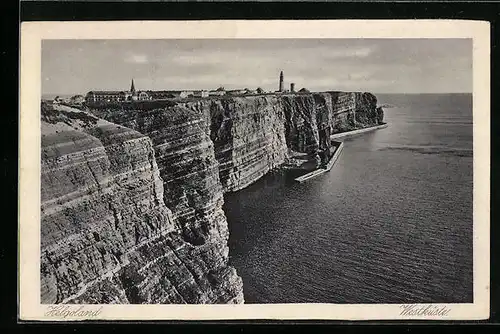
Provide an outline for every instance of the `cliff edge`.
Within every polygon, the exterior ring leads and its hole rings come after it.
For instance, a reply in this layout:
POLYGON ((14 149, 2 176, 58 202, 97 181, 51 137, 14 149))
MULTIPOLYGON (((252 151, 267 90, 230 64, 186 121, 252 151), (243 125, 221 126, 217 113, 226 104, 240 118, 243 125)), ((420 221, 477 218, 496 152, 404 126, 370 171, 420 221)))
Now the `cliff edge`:
MULTIPOLYGON (((203 154, 213 154, 216 160, 220 183, 224 192, 236 191, 245 187, 254 182, 271 170, 281 165, 295 152, 316 155, 322 143, 329 147, 328 135, 383 124, 383 109, 377 106, 377 99, 373 94, 357 92, 324 92, 318 93, 284 94, 265 94, 246 96, 228 96, 177 101, 146 101, 140 102, 95 104, 88 107, 89 112, 109 121, 129 127, 151 137, 155 145, 158 161, 162 159, 165 143, 175 137, 180 148, 185 140, 190 142, 203 135, 198 132, 194 135, 193 128, 204 131, 209 141, 203 154)), ((179 174, 184 170, 184 164, 179 160, 179 174)), ((202 166, 200 161, 199 170, 205 170, 209 165, 202 166)), ((192 168, 195 161, 189 160, 188 168, 192 168)), ((175 156, 176 147, 170 151, 175 156)), ((209 166, 215 162, 210 159, 209 166)))
POLYGON ((325 92, 298 94, 271 94, 193 99, 178 101, 142 101, 86 105, 86 112, 62 106, 42 105, 42 302, 49 303, 243 303, 242 281, 233 267, 228 266, 228 225, 222 208, 224 193, 242 189, 285 162, 297 152, 314 157, 321 150, 330 149, 330 134, 383 124, 383 112, 373 94, 352 92, 325 92))
POLYGON ((90 114, 66 107, 42 104, 41 213, 41 303, 243 303, 242 283, 234 268, 228 266, 227 227, 222 211, 209 216, 213 228, 201 245, 188 243, 183 236, 186 232, 179 227, 178 207, 175 212, 164 203, 165 192, 150 138, 131 129, 102 120, 90 114))

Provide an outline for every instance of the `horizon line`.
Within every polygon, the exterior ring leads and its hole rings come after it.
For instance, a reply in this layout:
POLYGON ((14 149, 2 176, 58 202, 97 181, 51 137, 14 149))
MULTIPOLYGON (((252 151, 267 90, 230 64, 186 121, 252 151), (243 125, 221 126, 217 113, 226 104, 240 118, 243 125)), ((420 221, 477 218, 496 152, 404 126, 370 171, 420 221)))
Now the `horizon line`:
MULTIPOLYGON (((311 93, 334 92, 363 92, 375 94, 391 95, 427 95, 450 94, 471 94, 475 93, 470 91, 466 92, 377 92, 366 90, 335 90, 310 90, 311 93)), ((206 89, 167 89, 156 90, 148 89, 146 90, 138 90, 141 91, 202 91, 211 91, 206 89)), ((81 93, 76 93, 43 93, 40 95, 85 95, 81 93)), ((98 90, 101 91, 128 91, 126 90, 98 90)), ((226 91, 239 90, 243 90, 244 88, 238 89, 226 89, 226 91)), ((278 92, 276 91, 266 91, 269 93, 278 92)), ((86 93, 91 91, 91 90, 86 93)))

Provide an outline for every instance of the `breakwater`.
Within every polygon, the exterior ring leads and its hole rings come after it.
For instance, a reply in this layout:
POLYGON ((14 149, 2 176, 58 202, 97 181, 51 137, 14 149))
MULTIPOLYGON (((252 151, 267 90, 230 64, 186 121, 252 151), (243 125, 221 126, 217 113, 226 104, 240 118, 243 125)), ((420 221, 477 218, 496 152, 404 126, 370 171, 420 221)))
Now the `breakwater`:
POLYGON ((339 157, 343 149, 344 144, 341 142, 336 142, 335 144, 336 146, 335 151, 333 155, 325 166, 314 170, 296 178, 295 177, 295 181, 300 182, 304 182, 315 177, 327 172, 330 171, 333 166, 339 157))

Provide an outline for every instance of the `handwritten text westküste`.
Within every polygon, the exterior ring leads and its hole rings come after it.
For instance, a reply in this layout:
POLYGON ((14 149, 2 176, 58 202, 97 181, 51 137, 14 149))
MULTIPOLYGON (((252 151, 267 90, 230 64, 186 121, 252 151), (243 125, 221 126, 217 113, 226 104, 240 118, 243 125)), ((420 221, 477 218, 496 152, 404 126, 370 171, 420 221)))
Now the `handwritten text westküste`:
POLYGON ((400 315, 407 316, 423 316, 421 317, 430 316, 447 316, 451 309, 445 306, 439 306, 428 304, 430 305, 408 304, 400 305, 401 310, 400 315))

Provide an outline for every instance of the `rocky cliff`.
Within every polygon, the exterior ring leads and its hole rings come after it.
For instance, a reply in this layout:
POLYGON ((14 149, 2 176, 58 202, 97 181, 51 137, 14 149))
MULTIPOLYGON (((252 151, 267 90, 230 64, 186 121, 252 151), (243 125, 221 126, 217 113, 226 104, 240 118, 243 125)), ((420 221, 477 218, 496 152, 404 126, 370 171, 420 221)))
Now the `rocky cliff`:
POLYGON ((320 148, 330 145, 329 134, 375 125, 382 122, 383 114, 372 94, 362 93, 326 92, 322 93, 241 96, 169 101, 150 101, 113 104, 87 105, 87 112, 46 108, 42 113, 42 298, 44 302, 190 303, 243 303, 242 284, 234 269, 228 266, 228 226, 222 207, 224 193, 242 189, 285 162, 295 151, 315 155, 320 148))
MULTIPOLYGON (((137 131, 99 119, 89 114, 68 108, 42 105, 41 212, 41 303, 243 303, 242 283, 234 268, 228 266, 227 225, 220 207, 223 197, 197 193, 196 188, 214 188, 213 194, 221 194, 213 153, 202 155, 206 150, 203 129, 199 140, 193 138, 191 146, 176 147, 175 140, 169 146, 180 149, 173 159, 169 154, 161 154, 163 168, 159 169, 151 139, 137 131), (189 160, 180 150, 196 150, 200 155, 192 158, 209 168, 193 180, 195 187, 191 190, 196 196, 180 191, 168 181, 181 182, 190 178, 196 167, 189 168, 189 160), (160 176, 162 170, 174 174, 179 170, 174 164, 184 161, 182 174, 163 182, 160 176), (182 220, 193 222, 181 228, 182 220), (214 170, 212 179, 209 171, 210 167, 214 170), (202 240, 197 239, 198 234, 203 235, 202 240)), ((189 132, 172 128, 169 132, 175 137, 177 131, 197 139, 197 131, 189 132)))
MULTIPOLYGON (((208 98, 176 102, 167 101, 141 102, 111 105, 90 106, 89 111, 109 121, 124 125, 150 136, 161 152, 165 137, 176 138, 180 141, 179 132, 170 134, 171 122, 170 116, 174 114, 178 122, 187 124, 197 119, 204 126, 204 130, 210 141, 207 145, 214 149, 214 155, 218 163, 218 174, 224 192, 236 191, 253 183, 272 169, 280 165, 290 156, 290 151, 303 152, 313 155, 317 152, 322 141, 328 142, 326 137, 331 134, 372 126, 382 123, 383 115, 381 108, 377 108, 377 99, 373 94, 352 92, 326 92, 322 93, 292 94, 269 94, 263 95, 208 98), (326 127, 329 131, 320 131, 326 127)), ((190 134, 186 140, 194 140, 190 134)))
POLYGON ((312 94, 282 95, 283 108, 286 119, 285 126, 286 130, 287 146, 294 151, 313 154, 318 151, 322 142, 328 141, 326 137, 334 134, 377 125, 383 123, 383 112, 381 108, 377 108, 377 99, 372 93, 347 92, 326 92, 312 94))

